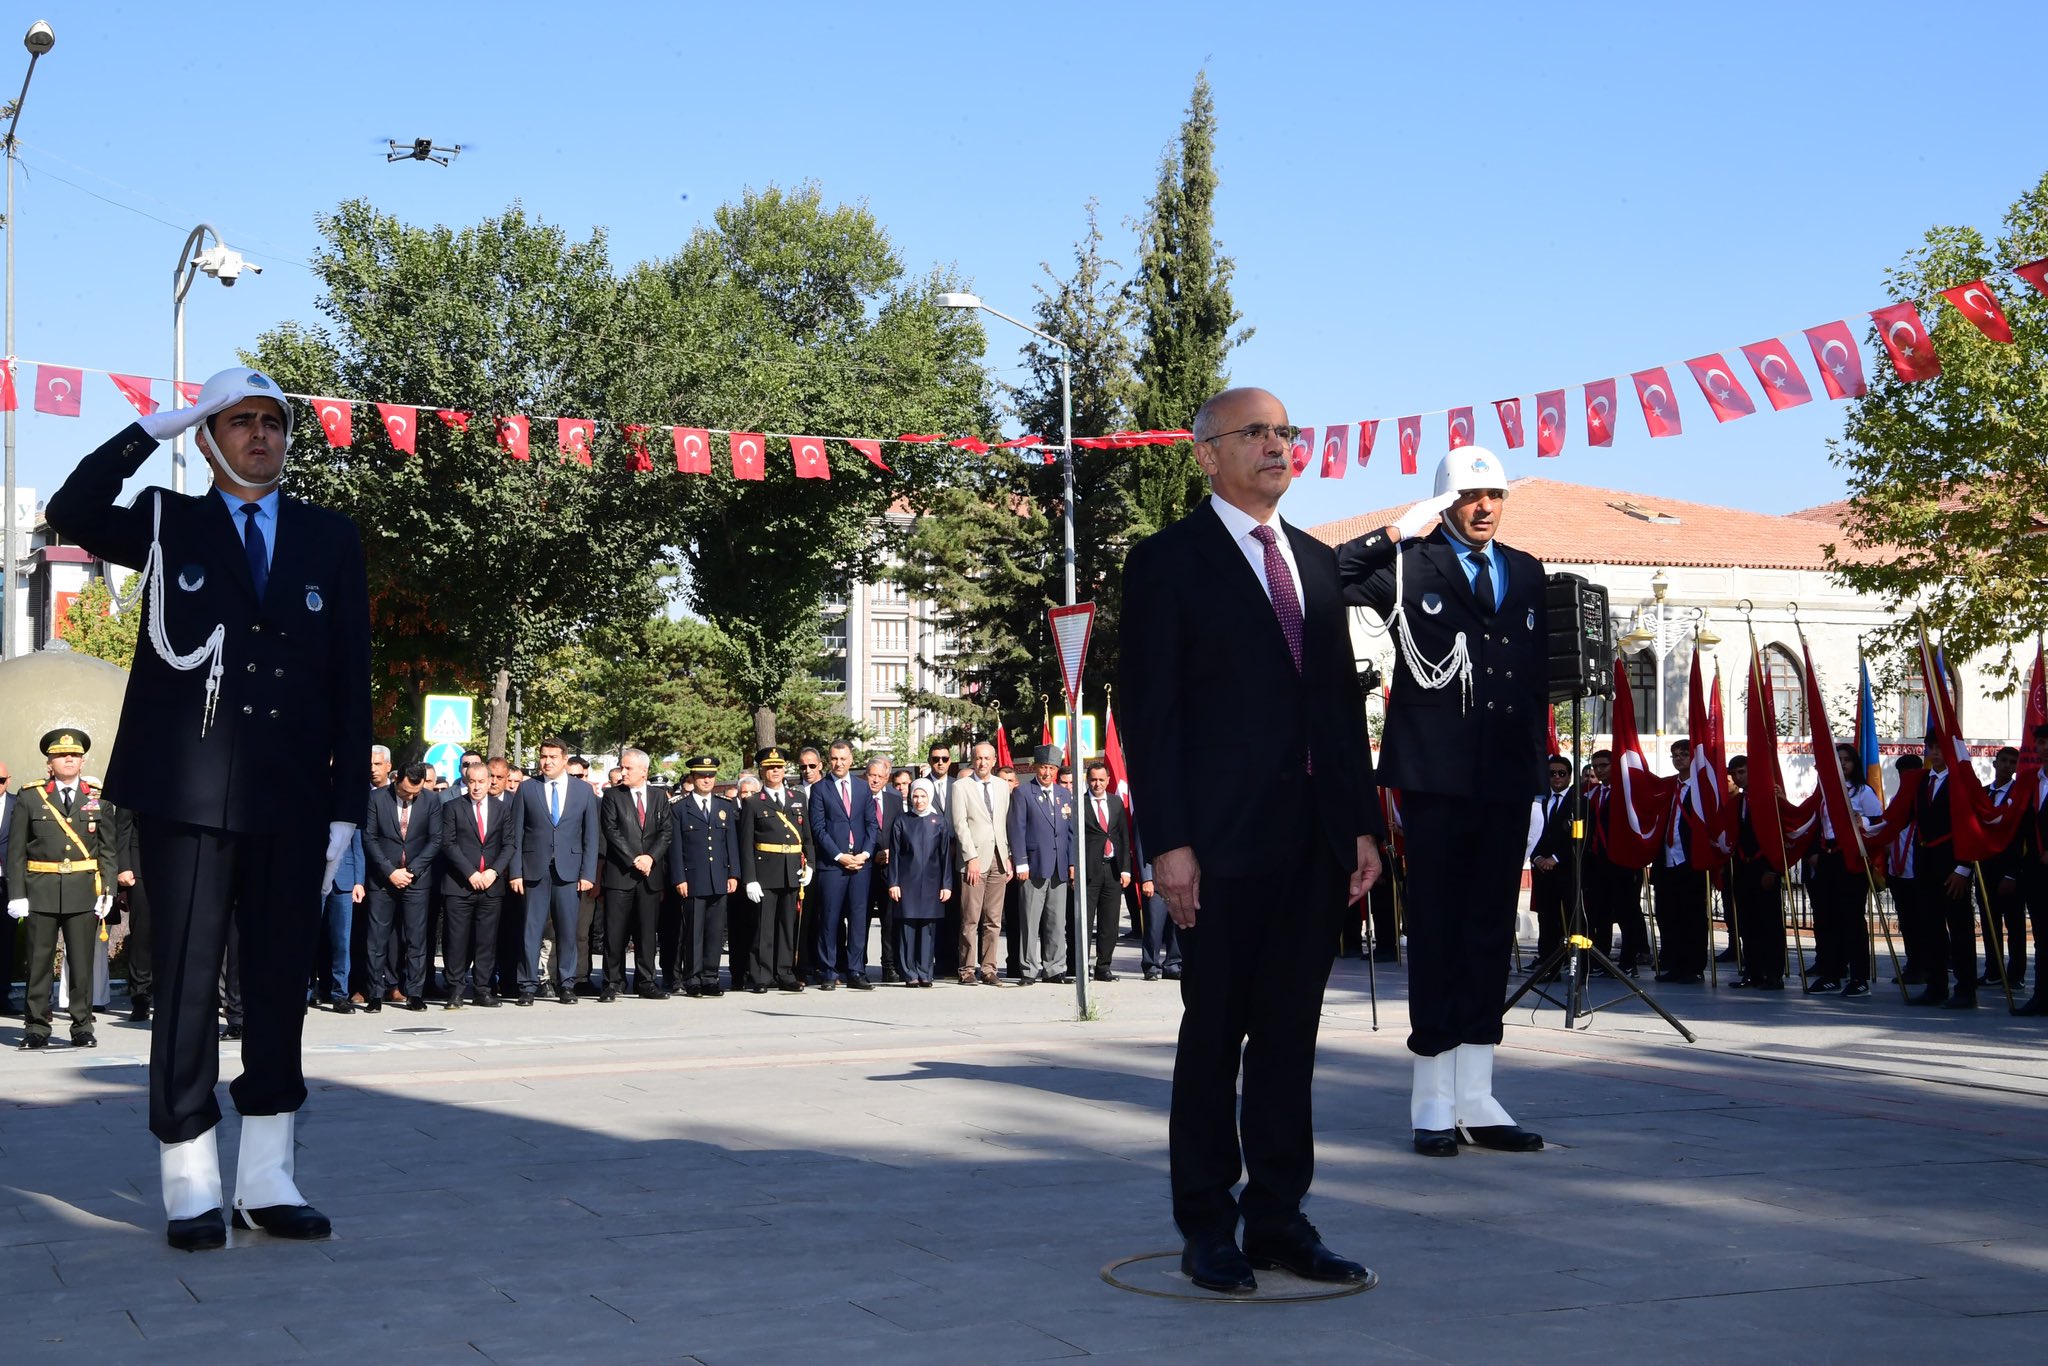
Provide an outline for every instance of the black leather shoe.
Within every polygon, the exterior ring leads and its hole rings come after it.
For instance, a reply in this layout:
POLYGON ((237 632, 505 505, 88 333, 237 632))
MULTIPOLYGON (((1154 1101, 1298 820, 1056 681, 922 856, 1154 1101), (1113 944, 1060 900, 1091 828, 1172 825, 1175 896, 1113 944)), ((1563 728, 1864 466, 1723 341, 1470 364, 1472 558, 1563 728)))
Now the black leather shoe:
POLYGON ((1541 1136, 1514 1125, 1469 1126, 1466 1130, 1472 1145, 1490 1150, 1521 1153, 1540 1151, 1544 1145, 1541 1136))
POLYGON ((1763 991, 1784 991, 1784 979, 1777 977, 1760 978, 1750 979, 1748 984, 1755 989, 1763 991))
POLYGON ((574 1005, 577 1001, 577 995, 565 987, 557 987, 554 994, 558 1003, 565 1005, 574 1005))
POLYGON ((2014 1013, 2018 1015, 2031 1016, 2048 1015, 2048 1000, 2044 1000, 2042 992, 2038 989, 2036 994, 2016 1009, 2014 1013))
POLYGON ((886 984, 905 983, 905 978, 899 970, 892 968, 885 968, 882 981, 886 984))
POLYGON ((1147 968, 1143 970, 1143 980, 1150 982, 1154 982, 1160 980, 1161 976, 1159 970, 1152 968, 1147 968))
POLYGON ((459 995, 447 998, 443 1003, 444 1010, 450 1011, 462 1009, 464 1005, 463 999, 459 995))
POLYGON ((220 1037, 222 1041, 233 1041, 242 1039, 244 1035, 243 1025, 231 1024, 226 1026, 221 1030, 220 1037))
POLYGON ((423 1012, 427 1009, 427 1004, 423 996, 408 996, 405 1007, 408 1011, 423 1012))
POLYGON ((152 1012, 151 999, 147 996, 141 996, 133 999, 131 1003, 130 1022, 142 1023, 150 1021, 152 1012))
POLYGON ((1116 974, 1108 969, 1095 969, 1091 975, 1093 980, 1099 982, 1113 982, 1117 980, 1116 974))
POLYGON ((1303 1223, 1287 1233, 1271 1239, 1246 1240, 1245 1256, 1254 1268, 1261 1270, 1280 1269, 1306 1280, 1342 1284, 1361 1284, 1370 1278, 1371 1273, 1362 1265, 1339 1256, 1323 1244, 1313 1227, 1303 1223))
POLYGON ((74 1036, 71 1040, 71 1046, 75 1048, 95 1048, 99 1045, 96 1036, 92 1035, 82 1036, 74 1036))
POLYGON ((701 997, 703 993, 701 987, 693 983, 684 985, 683 991, 686 997, 693 998, 701 997))
POLYGON ((714 983, 714 984, 707 986, 703 989, 705 997, 710 998, 716 998, 721 997, 726 993, 724 987, 714 983))
POLYGON ((167 1225, 167 1242, 175 1249, 187 1251, 211 1250, 223 1247, 226 1242, 226 1223, 221 1209, 213 1209, 192 1218, 170 1220, 167 1225))
POLYGON ((516 998, 516 1006, 521 1007, 531 1007, 535 1001, 535 993, 528 991, 521 991, 516 998))
POLYGON ((1416 1153, 1432 1157, 1455 1157, 1458 1152, 1456 1130, 1418 1130, 1413 1130, 1413 1142, 1416 1153))
POLYGON ((497 1008, 501 1006, 501 999, 493 993, 488 991, 478 992, 475 1003, 479 1008, 497 1008))
POLYGON ((251 1230, 259 1230, 274 1237, 297 1240, 316 1240, 331 1237, 331 1224, 327 1217, 309 1205, 279 1205, 252 1209, 236 1207, 235 1216, 238 1227, 251 1230))
POLYGON ((867 991, 873 989, 873 985, 864 975, 856 974, 847 979, 846 985, 852 990, 867 991))
POLYGON ((1196 1285, 1208 1290, 1229 1294, 1248 1294, 1254 1292, 1257 1286, 1251 1263, 1232 1238, 1227 1236, 1211 1236, 1186 1241, 1180 1268, 1196 1285))
POLYGON ((746 989, 749 994, 766 994, 769 989, 767 986, 756 983, 748 985, 746 989))
POLYGON ((42 1035, 29 1034, 24 1036, 18 1045, 18 1050, 29 1051, 47 1049, 49 1041, 48 1036, 42 1035))
POLYGON ((597 996, 598 1003, 614 1003, 617 999, 618 993, 613 988, 607 987, 597 996))
POLYGON ((343 998, 330 1004, 330 1009, 333 1013, 346 1015, 355 1013, 356 1007, 348 998, 343 998))
POLYGON ((1978 1008, 1979 1002, 1976 994, 1972 993, 1967 995, 1959 994, 1952 995, 1949 999, 1941 1004, 1940 1008, 1950 1010, 1974 1010, 1978 1008))
POLYGON ((1942 1006, 1949 998, 1949 992, 1944 988, 1938 989, 1931 986, 1919 994, 1908 999, 1908 1004, 1919 1006, 1942 1006))
POLYGON ((364 1013, 380 1013, 383 1007, 383 1002, 379 999, 374 997, 365 1001, 361 1008, 364 1013))

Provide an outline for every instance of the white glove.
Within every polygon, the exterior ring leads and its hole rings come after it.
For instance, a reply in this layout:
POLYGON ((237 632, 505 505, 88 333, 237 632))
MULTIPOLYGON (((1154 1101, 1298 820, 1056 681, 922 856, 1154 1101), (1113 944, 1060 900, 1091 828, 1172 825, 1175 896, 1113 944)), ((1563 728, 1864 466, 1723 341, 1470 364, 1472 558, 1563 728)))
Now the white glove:
POLYGON ((758 903, 763 900, 763 889, 758 882, 748 882, 745 887, 746 895, 751 902, 758 903))
POLYGON ((1400 533, 1402 539, 1411 538, 1418 535, 1445 510, 1455 503, 1461 495, 1457 491, 1450 491, 1419 502, 1406 510, 1393 525, 1400 533))
POLYGON ((320 891, 324 897, 332 886, 340 861, 348 852, 355 827, 351 822, 335 821, 329 823, 329 836, 326 849, 326 864, 320 891))
POLYGON ((814 871, 809 865, 800 869, 799 878, 799 889, 808 888, 813 879, 814 871))
POLYGON ((193 429, 212 416, 240 400, 231 392, 218 395, 204 406, 164 407, 154 413, 138 418, 138 425, 155 440, 162 441, 193 429))
POLYGON ((95 899, 94 912, 98 919, 105 920, 111 912, 114 897, 110 894, 102 894, 95 899))
POLYGON ((8 913, 13 919, 22 920, 26 918, 29 913, 29 901, 25 898, 12 899, 8 904, 8 913))

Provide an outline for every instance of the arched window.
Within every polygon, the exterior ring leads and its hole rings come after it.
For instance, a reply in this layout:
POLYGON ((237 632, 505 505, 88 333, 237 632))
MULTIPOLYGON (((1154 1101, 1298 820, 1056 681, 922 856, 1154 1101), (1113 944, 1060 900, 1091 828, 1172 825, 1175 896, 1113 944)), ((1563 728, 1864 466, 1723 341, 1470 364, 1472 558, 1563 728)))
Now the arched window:
POLYGON ((1624 656, 1639 734, 1650 734, 1657 726, 1656 694, 1657 673, 1655 657, 1648 649, 1624 656))
POLYGON ((1771 691, 1772 702, 1781 735, 1802 736, 1810 733, 1803 683, 1799 666, 1788 651, 1781 646, 1773 644, 1764 648, 1763 658, 1771 691))

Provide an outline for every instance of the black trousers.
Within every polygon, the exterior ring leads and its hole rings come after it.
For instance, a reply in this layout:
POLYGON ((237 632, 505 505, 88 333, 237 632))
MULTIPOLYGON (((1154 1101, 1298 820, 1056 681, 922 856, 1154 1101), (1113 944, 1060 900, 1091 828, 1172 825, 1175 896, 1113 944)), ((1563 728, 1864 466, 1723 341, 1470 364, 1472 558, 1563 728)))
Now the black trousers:
MULTIPOLYGON (((1113 864, 1098 858, 1089 861, 1086 872, 1088 900, 1092 917, 1094 944, 1094 968, 1098 971, 1109 971, 1121 924, 1124 892, 1113 864)), ((1072 969, 1077 973, 1082 970, 1080 946, 1084 941, 1077 935, 1074 952, 1069 956, 1072 969)))
POLYGON ((1699 870, 1685 864, 1653 869, 1651 874, 1659 936, 1659 967, 1664 973, 1687 976, 1705 971, 1709 952, 1708 904, 1705 877, 1699 870))
POLYGON ((443 960, 447 999, 460 1002, 470 986, 480 993, 492 991, 499 949, 503 896, 501 883, 495 883, 488 891, 442 892, 445 933, 443 960))
POLYGON ((754 985, 795 986, 799 982, 797 957, 802 893, 796 888, 765 888, 762 901, 758 903, 756 927, 751 954, 751 979, 754 985))
MULTIPOLYGON (((753 982, 752 956, 760 917, 760 908, 741 891, 727 895, 726 912, 729 974, 733 988, 737 990, 753 982)), ((762 979, 760 985, 773 985, 772 980, 762 979)))
POLYGON ((1149 899, 1142 896, 1142 934, 1141 965, 1147 969, 1181 971, 1182 959, 1177 928, 1172 923, 1165 900, 1155 892, 1149 899))
POLYGON ((77 1042, 95 1036, 92 1006, 96 962, 95 943, 100 920, 89 910, 54 916, 32 911, 26 920, 28 963, 23 1017, 26 1034, 48 1038, 52 1031, 51 995, 55 982, 58 943, 63 942, 71 1038, 77 1042))
POLYGON ((1482 801, 1425 793, 1404 793, 1408 906, 1407 932, 1411 1030, 1407 1042, 1411 1052, 1431 1057, 1464 1044, 1498 1044, 1503 1036, 1501 1011, 1514 944, 1515 917, 1529 818, 1529 801, 1482 801))
MULTIPOLYGON (((2031 916, 2035 961, 2037 996, 2043 991, 2044 961, 2043 945, 2048 945, 2048 869, 2035 860, 2022 869, 2021 884, 2025 912, 2031 916)), ((2019 918, 2020 910, 2016 908, 2014 918, 2019 918)))
POLYGON ((704 989, 717 988, 719 984, 720 957, 727 937, 728 895, 702 897, 693 895, 685 899, 683 909, 683 936, 684 956, 682 984, 704 989))
POLYGON ((1743 972, 1750 977, 1760 979, 1782 979, 1786 973, 1786 936, 1775 871, 1761 858, 1753 860, 1736 860, 1729 865, 1728 888, 1733 900, 1734 931, 1740 939, 1743 972))
POLYGON ((1984 908, 1981 930, 1985 951, 1984 973, 1995 981, 2000 978, 2000 964, 2003 959, 2006 984, 2017 986, 2024 979, 2027 963, 2026 930, 2026 907, 2023 889, 2016 882, 2012 891, 2001 895, 2002 877, 1995 880, 1988 874, 1986 882, 1993 900, 1984 908))
POLYGON ((1554 950, 1563 940, 1569 911, 1572 871, 1569 862, 1561 860, 1556 867, 1549 869, 1531 868, 1531 911, 1537 923, 1537 955, 1540 960, 1554 950))
POLYGON ((139 880, 126 890, 126 934, 124 958, 130 1001, 149 998, 152 994, 153 980, 151 961, 152 947, 152 918, 148 895, 144 884, 139 880))
POLYGON ((1588 854, 1583 864, 1591 937, 1598 948, 1614 955, 1616 964, 1626 970, 1649 955, 1648 929, 1641 908, 1641 869, 1619 867, 1604 856, 1588 854), (1613 947, 1616 928, 1621 938, 1618 950, 1613 947))
MULTIPOLYGON (((1950 958, 1948 950, 1946 881, 1953 868, 1946 849, 1915 850, 1915 876, 1899 889, 1907 894, 1899 901, 1899 917, 1910 966, 1937 995, 1947 993, 1950 958)), ((1971 901, 1966 897, 1959 903, 1967 908, 1971 901)))
POLYGON ((880 924, 879 960, 884 977, 893 972, 901 974, 899 954, 900 943, 897 931, 899 923, 899 905, 889 895, 886 856, 879 856, 872 867, 869 891, 869 924, 880 924))
POLYGON ((390 988, 400 987, 408 998, 424 996, 428 964, 427 923, 428 887, 418 876, 407 888, 395 889, 381 879, 374 879, 367 885, 366 898, 370 923, 367 942, 369 958, 369 1000, 381 999, 390 988), (403 977, 390 957, 394 929, 403 948, 403 977))
MULTIPOLYGON (((605 958, 607 977, 609 972, 610 940, 606 932, 609 918, 605 911, 606 892, 600 887, 587 894, 579 893, 577 917, 577 941, 581 971, 576 979, 565 978, 565 983, 573 990, 579 980, 596 977, 600 957, 605 958)), ((622 939, 619 945, 618 956, 623 974, 626 946, 622 939)))
POLYGON ((1954 995, 1967 998, 1975 996, 1978 990, 1977 897, 1974 885, 1963 895, 1952 899, 1943 896, 1942 909, 1947 951, 1946 966, 1955 976, 1954 995))
POLYGON ((671 886, 664 887, 657 918, 656 935, 657 939, 658 981, 663 990, 674 990, 680 987, 685 963, 684 938, 684 900, 671 886))
POLYGON ((895 956, 899 971, 906 981, 933 981, 934 965, 938 919, 908 919, 898 916, 893 917, 895 924, 895 956))
POLYGON ((603 912, 604 980, 606 987, 614 991, 627 990, 627 954, 629 938, 634 949, 638 972, 637 989, 648 992, 654 991, 657 979, 656 928, 660 903, 660 886, 642 877, 625 888, 605 887, 602 893, 603 912))
POLYGON ((219 1072, 218 1011, 219 976, 230 932, 239 946, 246 1014, 242 1073, 229 1087, 236 1110, 246 1116, 295 1112, 307 1098, 299 1052, 305 1015, 304 970, 318 922, 327 833, 324 822, 277 834, 231 832, 138 815, 142 876, 152 891, 155 1005, 150 1064, 150 1128, 165 1144, 193 1139, 219 1123, 220 1110, 214 1094, 219 1072))
POLYGON ((1816 858, 1816 882, 1812 892, 1815 918, 1816 952, 1816 976, 1868 983, 1871 971, 1866 902, 1869 889, 1867 873, 1849 871, 1840 851, 1824 850, 1816 858))

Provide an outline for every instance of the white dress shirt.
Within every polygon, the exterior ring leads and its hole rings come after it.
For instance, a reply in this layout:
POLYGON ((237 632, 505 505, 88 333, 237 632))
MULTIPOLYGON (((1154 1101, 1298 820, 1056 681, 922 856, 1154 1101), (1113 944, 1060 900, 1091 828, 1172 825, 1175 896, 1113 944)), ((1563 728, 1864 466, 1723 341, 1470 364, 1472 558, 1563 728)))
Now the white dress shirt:
POLYGON ((1265 525, 1274 531, 1278 550, 1286 563, 1293 583, 1297 606, 1305 612, 1305 604, 1299 571, 1285 526, 1276 513, 1268 520, 1262 522, 1212 493, 1211 505, 1249 564, 1270 601, 1272 596, 1271 586, 1267 581, 1265 565, 1266 546, 1251 534, 1256 526, 1265 525))

